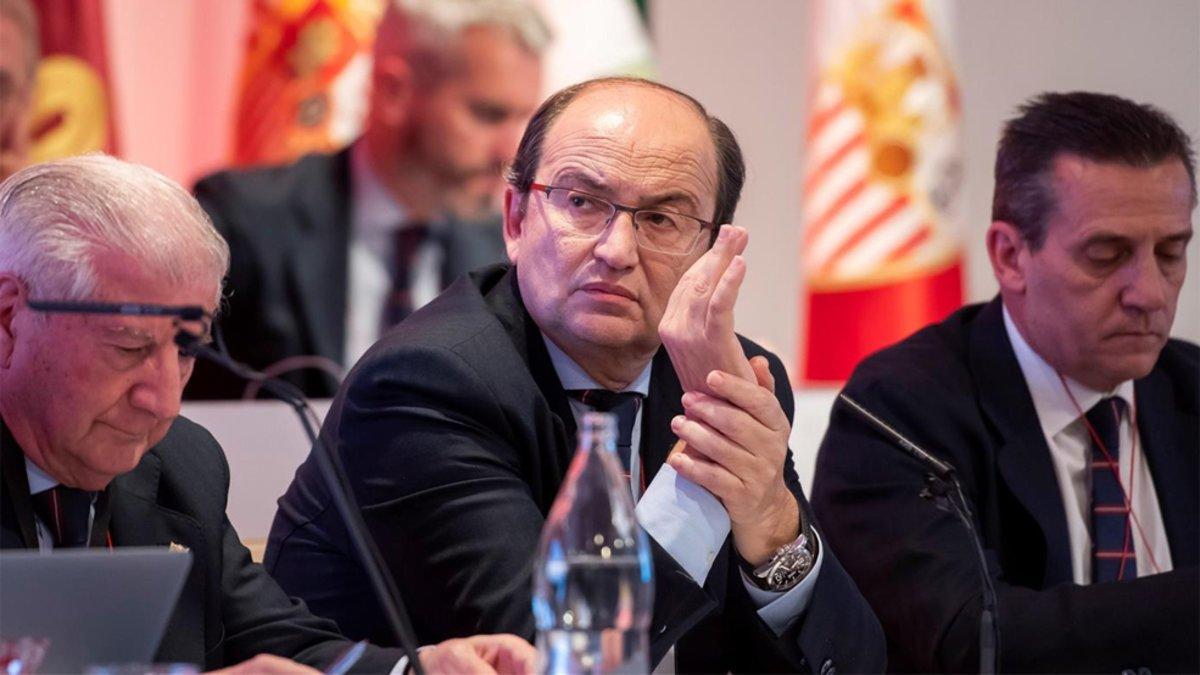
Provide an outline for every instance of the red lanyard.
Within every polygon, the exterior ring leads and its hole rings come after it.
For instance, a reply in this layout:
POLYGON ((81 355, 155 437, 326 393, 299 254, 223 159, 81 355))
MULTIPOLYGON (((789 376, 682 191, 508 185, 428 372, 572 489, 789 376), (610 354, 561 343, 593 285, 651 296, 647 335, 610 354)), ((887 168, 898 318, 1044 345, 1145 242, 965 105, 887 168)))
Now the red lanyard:
MULTIPOLYGON (((1149 544, 1137 515, 1133 508, 1132 500, 1133 490, 1136 484, 1133 478, 1137 460, 1138 435, 1137 428, 1136 405, 1131 401, 1130 406, 1131 449, 1130 456, 1130 489, 1127 493, 1120 475, 1119 466, 1094 428, 1071 391, 1063 375, 1056 371, 1064 390, 1081 418, 1092 440, 1103 455, 1121 490, 1125 506, 1137 535, 1148 557, 1153 573, 1161 572, 1154 555, 1153 549, 1149 544)), ((1124 548, 1128 547, 1129 528, 1126 529, 1124 548)), ((1117 577, 1123 576, 1124 558, 1117 577)), ((1118 415, 1118 431, 1120 428, 1120 418, 1118 415)))

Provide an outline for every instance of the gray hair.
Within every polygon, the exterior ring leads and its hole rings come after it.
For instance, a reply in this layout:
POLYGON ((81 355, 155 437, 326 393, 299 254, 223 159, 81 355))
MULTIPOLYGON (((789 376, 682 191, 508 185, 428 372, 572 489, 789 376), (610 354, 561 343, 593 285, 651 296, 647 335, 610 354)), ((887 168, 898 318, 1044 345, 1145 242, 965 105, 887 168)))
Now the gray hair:
POLYGON ((31 85, 40 59, 40 38, 38 21, 36 13, 28 0, 0 0, 0 17, 9 19, 15 23, 24 40, 25 52, 25 63, 30 84, 31 85))
POLYGON ((551 31, 540 13, 530 3, 520 0, 391 0, 378 30, 375 51, 376 58, 385 54, 399 54, 416 63, 436 68, 440 65, 453 41, 469 28, 477 26, 491 26, 507 31, 524 49, 539 56, 546 50, 551 38, 551 31))
POLYGON ((134 258, 155 274, 176 284, 195 279, 199 275, 210 275, 217 292, 214 304, 220 299, 222 281, 229 264, 229 249, 195 199, 179 185, 150 168, 100 154, 89 154, 26 167, 0 184, 0 272, 14 273, 26 283, 30 296, 38 299, 79 300, 90 298, 99 281, 93 266, 98 252, 116 251, 134 258))

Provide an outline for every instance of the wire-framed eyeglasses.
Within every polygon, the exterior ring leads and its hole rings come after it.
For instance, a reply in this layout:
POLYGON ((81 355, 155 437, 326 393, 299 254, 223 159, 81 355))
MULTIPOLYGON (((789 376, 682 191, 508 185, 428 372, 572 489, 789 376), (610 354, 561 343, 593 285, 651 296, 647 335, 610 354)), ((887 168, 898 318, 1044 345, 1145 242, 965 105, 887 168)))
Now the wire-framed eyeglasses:
POLYGON ((636 240, 639 246, 649 250, 672 255, 686 255, 694 251, 699 241, 715 227, 713 223, 673 211, 654 208, 638 208, 617 204, 598 196, 575 189, 530 182, 529 190, 544 196, 552 218, 559 227, 586 236, 599 236, 611 223, 619 211, 629 213, 633 222, 636 240))
POLYGON ((55 313, 166 317, 174 320, 176 328, 197 340, 205 341, 209 338, 213 325, 213 315, 200 306, 188 305, 167 305, 136 303, 115 303, 82 301, 38 300, 30 299, 26 303, 30 309, 42 312, 55 313))

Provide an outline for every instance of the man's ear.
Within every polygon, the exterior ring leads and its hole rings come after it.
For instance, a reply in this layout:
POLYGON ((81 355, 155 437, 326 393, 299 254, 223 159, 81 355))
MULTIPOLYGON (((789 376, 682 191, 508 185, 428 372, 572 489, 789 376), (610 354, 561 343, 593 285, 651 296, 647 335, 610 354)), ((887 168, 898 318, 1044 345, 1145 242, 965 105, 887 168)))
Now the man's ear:
POLYGON ((17 336, 16 319, 22 309, 26 309, 26 285, 12 273, 0 273, 0 369, 7 368, 11 362, 17 336))
POLYGON ((1025 264, 1029 251, 1027 242, 1018 228, 1007 221, 994 221, 986 232, 986 244, 993 271, 1002 291, 1008 293, 1023 294, 1026 286, 1025 264))
POLYGON ((516 191, 511 185, 505 188, 503 199, 503 234, 506 250, 510 261, 515 264, 518 259, 519 245, 525 213, 524 206, 528 203, 523 194, 516 191))
POLYGON ((415 96, 415 78, 411 65, 398 55, 383 55, 374 66, 372 75, 371 114, 388 127, 400 127, 408 122, 412 102, 415 96))

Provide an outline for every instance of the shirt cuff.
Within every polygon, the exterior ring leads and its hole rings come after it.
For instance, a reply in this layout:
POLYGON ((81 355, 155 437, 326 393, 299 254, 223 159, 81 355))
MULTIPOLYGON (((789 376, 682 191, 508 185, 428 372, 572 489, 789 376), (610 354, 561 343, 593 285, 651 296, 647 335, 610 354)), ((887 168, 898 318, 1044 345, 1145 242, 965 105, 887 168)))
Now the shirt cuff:
POLYGON ((703 586, 714 561, 730 531, 730 520, 722 504, 710 492, 678 474, 670 465, 664 463, 637 504, 636 515, 640 525, 680 566, 699 585, 703 586))
POLYGON ((404 675, 408 665, 408 657, 402 655, 390 672, 390 675, 404 675))
POLYGON ((809 573, 795 586, 787 591, 775 592, 759 588, 746 574, 744 570, 740 570, 742 581, 752 601, 758 609, 757 613, 776 635, 780 636, 803 614, 811 600, 823 561, 825 547, 821 545, 819 536, 814 529, 812 534, 817 540, 817 556, 809 573))

